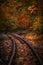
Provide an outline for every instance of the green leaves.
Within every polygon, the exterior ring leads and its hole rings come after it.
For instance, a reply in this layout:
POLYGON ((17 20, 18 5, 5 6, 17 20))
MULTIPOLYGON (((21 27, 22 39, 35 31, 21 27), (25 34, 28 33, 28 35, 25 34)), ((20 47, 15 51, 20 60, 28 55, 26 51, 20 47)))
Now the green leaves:
POLYGON ((0 30, 8 30, 8 29, 12 30, 17 28, 18 27, 18 23, 17 18, 11 19, 12 18, 8 18, 3 21, 0 21, 0 30))
POLYGON ((34 27, 36 29, 36 33, 41 34, 43 34, 43 17, 38 24, 34 27))
POLYGON ((6 26, 10 27, 12 29, 16 29, 18 24, 17 19, 15 18, 13 19, 6 19, 5 23, 6 21, 6 26))

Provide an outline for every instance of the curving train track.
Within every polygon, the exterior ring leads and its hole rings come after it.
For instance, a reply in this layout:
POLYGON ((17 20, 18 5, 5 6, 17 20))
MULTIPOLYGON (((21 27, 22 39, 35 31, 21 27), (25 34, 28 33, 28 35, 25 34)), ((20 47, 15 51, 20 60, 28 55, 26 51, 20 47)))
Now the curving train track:
MULTIPOLYGON (((12 65, 13 60, 16 52, 16 43, 15 39, 19 40, 23 46, 24 44, 29 48, 28 51, 30 48, 33 58, 34 58, 36 62, 35 61, 35 65, 43 65, 42 61, 40 57, 34 48, 29 41, 27 41, 24 37, 23 39, 20 35, 13 33, 6 33, 8 34, 4 34, 12 41, 12 48, 10 56, 8 61, 7 64, 5 60, 4 62, 1 58, 0 61, 1 63, 5 65, 12 65)), ((3 35, 2 36, 3 38, 3 35)), ((32 64, 31 63, 31 65, 32 65, 32 64)))

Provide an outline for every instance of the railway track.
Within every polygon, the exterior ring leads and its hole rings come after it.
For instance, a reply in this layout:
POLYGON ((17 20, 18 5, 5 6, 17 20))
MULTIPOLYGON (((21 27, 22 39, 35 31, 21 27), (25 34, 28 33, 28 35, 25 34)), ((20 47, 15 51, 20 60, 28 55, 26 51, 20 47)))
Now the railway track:
MULTIPOLYGON (((28 47, 29 47, 33 55, 33 57, 34 55, 36 60, 37 58, 37 64, 35 65, 43 65, 42 61, 41 61, 40 57, 33 47, 32 46, 30 42, 18 35, 13 33, 10 33, 5 35, 12 41, 12 51, 11 55, 9 59, 9 61, 7 65, 11 65, 12 63, 13 58, 15 54, 16 47, 16 43, 14 39, 16 39, 20 41, 22 45, 23 44, 25 43, 27 46, 28 47)), ((3 60, 2 62, 4 63, 3 60)))
POLYGON ((31 46, 30 42, 20 36, 16 34, 9 34, 11 35, 17 39, 22 43, 25 43, 31 50, 31 51, 36 57, 40 65, 43 65, 42 61, 41 61, 40 57, 33 47, 31 46))

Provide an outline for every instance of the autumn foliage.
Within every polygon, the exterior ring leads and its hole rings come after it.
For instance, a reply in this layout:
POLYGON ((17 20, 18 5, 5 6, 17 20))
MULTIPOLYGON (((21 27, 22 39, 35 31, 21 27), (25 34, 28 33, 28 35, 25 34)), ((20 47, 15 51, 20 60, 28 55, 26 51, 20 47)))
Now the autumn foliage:
MULTIPOLYGON (((0 4, 1 6, 0 6, 0 30, 6 30, 7 28, 10 27, 10 29, 13 29, 14 30, 18 28, 20 28, 21 29, 22 28, 22 29, 27 29, 27 28, 30 29, 30 28, 33 28, 33 30, 36 30, 36 29, 38 30, 37 28, 39 28, 42 29, 42 27, 40 28, 40 25, 39 24, 40 24, 40 21, 43 21, 43 16, 42 13, 43 13, 43 9, 42 8, 43 5, 42 5, 43 3, 42 3, 43 1, 41 0, 41 3, 40 0, 36 1, 36 0, 30 0, 30 1, 29 0, 25 0, 25 1, 21 0, 20 1, 19 0, 3 0, 3 3, 2 0, 0 0, 0 4), (39 17, 39 16, 41 16, 39 17)), ((41 26, 43 25, 43 22, 41 26)), ((39 31, 40 31, 40 30, 39 31)))

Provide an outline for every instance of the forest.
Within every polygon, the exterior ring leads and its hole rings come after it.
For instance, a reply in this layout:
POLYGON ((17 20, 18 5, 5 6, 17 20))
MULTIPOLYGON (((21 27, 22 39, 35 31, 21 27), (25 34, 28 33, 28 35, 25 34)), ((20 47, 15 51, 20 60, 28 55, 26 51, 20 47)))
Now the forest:
POLYGON ((43 0, 39 1, 41 0, 0 0, 0 30, 4 31, 7 30, 19 30, 23 29, 27 30, 25 29, 30 30, 36 33, 37 34, 43 34, 43 0))

